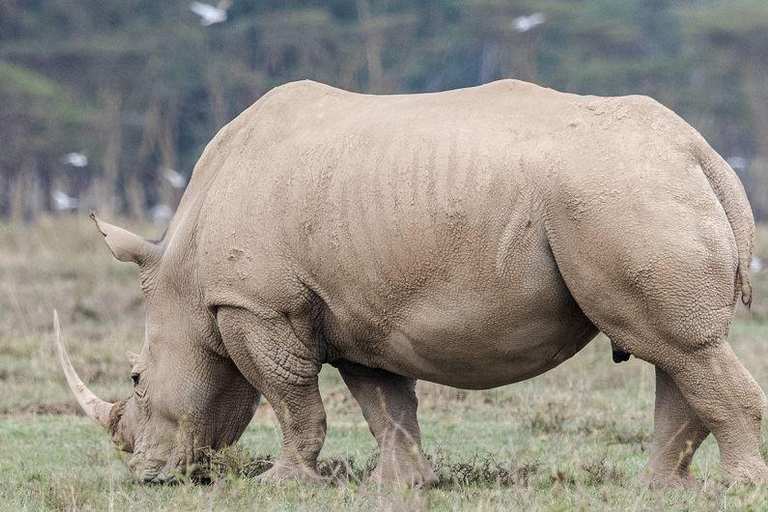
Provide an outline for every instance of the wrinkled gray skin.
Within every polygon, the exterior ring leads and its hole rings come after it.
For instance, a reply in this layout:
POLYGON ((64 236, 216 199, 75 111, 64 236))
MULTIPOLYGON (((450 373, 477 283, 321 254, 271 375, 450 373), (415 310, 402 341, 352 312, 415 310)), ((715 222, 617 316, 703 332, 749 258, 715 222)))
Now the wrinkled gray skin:
POLYGON ((221 131, 207 147, 162 242, 154 243, 95 219, 117 259, 139 263, 148 312, 145 346, 132 363, 138 380, 133 397, 114 405, 79 397, 88 413, 107 427, 116 442, 134 454, 129 466, 141 481, 166 481, 201 458, 201 447, 217 448, 235 442, 251 418, 262 393, 275 409, 284 435, 281 457, 262 480, 319 479, 315 464, 327 430, 317 379, 322 363, 336 365, 360 406, 382 453, 374 480, 428 486, 436 479, 421 451, 414 390, 416 378, 473 390, 491 388, 531 378, 569 359, 602 330, 619 349, 657 366, 655 432, 649 472, 651 484, 686 485, 692 454, 711 431, 719 444, 723 471, 734 480, 767 482, 768 472, 758 450, 765 396, 725 341, 738 298, 751 301, 748 271, 754 234, 752 214, 742 187, 732 170, 691 127, 667 109, 647 97, 600 98, 564 94, 517 81, 502 81, 475 88, 424 95, 376 96, 353 94, 312 82, 291 83, 271 91, 221 131))

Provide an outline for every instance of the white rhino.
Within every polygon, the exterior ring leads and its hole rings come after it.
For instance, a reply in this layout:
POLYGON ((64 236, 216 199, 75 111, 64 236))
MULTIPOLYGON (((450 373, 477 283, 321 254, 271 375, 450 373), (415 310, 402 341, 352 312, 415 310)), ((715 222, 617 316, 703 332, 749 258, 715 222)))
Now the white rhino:
POLYGON ((117 259, 138 263, 147 306, 146 337, 141 354, 131 356, 135 394, 113 405, 96 397, 78 380, 61 346, 62 365, 85 411, 108 429, 116 443, 133 453, 129 466, 143 482, 167 482, 202 457, 203 447, 217 448, 237 441, 263 395, 275 409, 283 434, 282 456, 262 480, 317 479, 316 459, 326 436, 326 419, 318 387, 318 373, 325 362, 336 366, 359 404, 381 451, 374 479, 427 486, 436 479, 421 451, 415 385, 417 378, 460 388, 486 389, 532 378, 570 358, 602 330, 618 349, 655 365, 657 378, 654 437, 650 465, 652 482, 670 485, 687 484, 692 454, 711 431, 719 444, 723 471, 733 480, 768 482, 768 470, 758 450, 765 395, 725 341, 738 299, 750 303, 749 264, 753 248, 754 220, 744 191, 734 172, 692 127, 654 100, 640 96, 610 98, 565 94, 519 81, 505 80, 478 87, 432 94, 378 96, 355 94, 305 80, 272 90, 226 127, 208 145, 163 239, 154 243, 93 217, 117 259))

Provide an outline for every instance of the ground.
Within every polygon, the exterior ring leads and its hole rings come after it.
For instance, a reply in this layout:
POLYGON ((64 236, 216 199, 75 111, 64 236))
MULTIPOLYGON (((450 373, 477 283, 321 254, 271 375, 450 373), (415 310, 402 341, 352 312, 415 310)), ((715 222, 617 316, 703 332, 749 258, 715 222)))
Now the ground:
MULTIPOLYGON (((136 267, 114 261, 90 221, 79 218, 44 220, 34 226, 0 225, 0 472, 0 500, 3 509, 168 510, 307 509, 440 509, 653 510, 768 509, 768 491, 764 488, 725 486, 720 479, 715 442, 709 438, 697 455, 692 469, 702 488, 688 491, 649 491, 640 485, 652 434, 654 372, 651 366, 633 358, 627 363, 613 364, 608 339, 600 337, 567 363, 533 380, 490 391, 465 391, 420 382, 420 416, 425 450, 433 461, 441 483, 433 490, 382 490, 364 486, 365 474, 372 468, 375 444, 358 409, 334 368, 323 369, 321 388, 328 413, 328 437, 320 459, 323 472, 335 475, 338 483, 325 486, 299 485, 275 486, 255 483, 252 476, 266 469, 278 452, 280 435, 274 416, 264 402, 239 444, 216 457, 211 485, 145 486, 131 482, 125 464, 126 456, 116 451, 103 431, 80 414, 55 359, 52 324, 53 308, 60 312, 64 338, 78 372, 97 393, 110 400, 129 395, 131 386, 125 351, 140 349, 144 314, 136 267)), ((756 290, 752 313, 740 310, 731 332, 732 346, 764 389, 768 389, 768 269, 753 277, 756 290)), ((759 230, 758 253, 768 259, 768 226, 759 230)), ((148 236, 158 235, 158 229, 141 225, 135 229, 148 236)))

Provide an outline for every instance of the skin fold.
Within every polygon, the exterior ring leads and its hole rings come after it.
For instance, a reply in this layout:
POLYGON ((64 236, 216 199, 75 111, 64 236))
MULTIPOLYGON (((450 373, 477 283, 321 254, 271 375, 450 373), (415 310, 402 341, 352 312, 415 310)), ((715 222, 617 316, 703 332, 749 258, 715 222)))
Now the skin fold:
POLYGON ((261 480, 320 479, 315 464, 326 434, 326 418, 316 379, 323 363, 336 366, 360 407, 381 452, 373 480, 429 486, 437 480, 421 450, 415 385, 418 378, 461 388, 486 389, 531 378, 572 357, 602 330, 620 355, 631 354, 657 367, 655 434, 649 472, 651 485, 686 485, 692 453, 710 432, 718 441, 724 473, 735 480, 766 482, 768 471, 758 451, 765 396, 725 340, 738 299, 751 301, 748 268, 754 236, 753 216, 739 179, 692 127, 654 100, 640 96, 610 98, 565 94, 518 81, 505 80, 474 88, 432 94, 377 96, 354 94, 305 80, 274 89, 219 132, 205 150, 164 238, 155 244, 93 217, 117 259, 139 263, 147 307, 146 339, 141 353, 132 358, 135 395, 114 406, 107 428, 118 443, 135 454, 129 463, 136 477, 146 482, 167 481, 203 460, 204 447, 218 448, 235 442, 251 418, 262 394, 274 408, 284 435, 281 457, 261 480))

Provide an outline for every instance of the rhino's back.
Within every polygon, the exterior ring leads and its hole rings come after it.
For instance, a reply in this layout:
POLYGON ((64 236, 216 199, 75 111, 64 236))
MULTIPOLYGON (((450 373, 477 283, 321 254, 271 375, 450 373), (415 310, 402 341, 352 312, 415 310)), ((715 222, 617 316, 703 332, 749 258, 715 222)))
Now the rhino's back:
POLYGON ((274 89, 235 120, 244 130, 245 142, 252 142, 251 137, 259 133, 261 139, 309 146, 328 143, 329 139, 346 138, 350 140, 373 134, 379 139, 397 135, 412 137, 411 144, 438 138, 446 143, 462 141, 462 136, 478 139, 488 138, 510 144, 552 134, 589 115, 590 104, 597 98, 563 93, 518 80, 503 80, 480 86, 435 93, 388 95, 357 94, 311 81, 294 82, 274 89))
POLYGON ((310 81, 295 82, 273 89, 229 125, 212 141, 211 162, 194 173, 192 187, 205 176, 215 175, 217 196, 233 190, 238 201, 252 203, 251 211, 268 211, 289 222, 297 205, 304 209, 301 220, 318 224, 338 214, 348 200, 362 203, 347 205, 352 208, 387 203, 394 209, 408 210, 407 205, 434 215, 438 209, 451 208, 467 211, 484 203, 488 193, 517 194, 527 179, 540 172, 538 147, 546 147, 549 154, 578 144, 572 133, 559 135, 570 127, 592 123, 591 98, 565 94, 520 81, 504 80, 482 86, 438 93, 379 96, 352 93, 310 81))
MULTIPOLYGON (((273 89, 222 130, 211 143, 202 160, 210 153, 209 162, 196 168, 191 187, 198 178, 225 173, 221 179, 249 183, 280 197, 290 188, 301 192, 332 176, 334 181, 366 179, 367 164, 404 171, 391 179, 409 177, 413 186, 421 178, 436 181, 435 188, 446 182, 497 177, 494 172, 525 173, 525 178, 539 179, 553 160, 571 159, 569 166, 579 169, 578 154, 581 147, 600 145, 607 155, 613 147, 674 144, 669 130, 660 137, 656 123, 680 127, 680 139, 687 139, 691 129, 674 114, 650 98, 639 96, 613 97, 582 96, 560 92, 517 80, 503 80, 476 87, 426 94, 382 95, 356 94, 305 79, 273 89)), ((389 179, 385 172, 379 172, 381 180, 389 179)))
MULTIPOLYGON (((503 80, 476 87, 435 93, 394 95, 370 95, 354 93, 306 80, 290 83, 273 89, 219 132, 208 146, 195 169, 187 196, 205 195, 215 180, 256 183, 260 189, 283 186, 287 176, 322 179, 323 167, 333 164, 336 179, 343 175, 352 180, 362 169, 358 162, 375 159, 381 165, 394 165, 405 159, 423 157, 439 166, 441 159, 451 165, 442 168, 446 180, 458 178, 471 166, 500 166, 507 170, 519 169, 529 156, 535 161, 542 150, 551 158, 578 148, 582 141, 604 140, 606 148, 621 140, 624 133, 654 133, 650 126, 663 107, 649 98, 634 96, 612 98, 569 94, 515 80, 503 80), (342 165, 347 156, 352 164, 342 165)), ((538 165, 529 165, 524 171, 530 175, 541 171, 538 165)))

